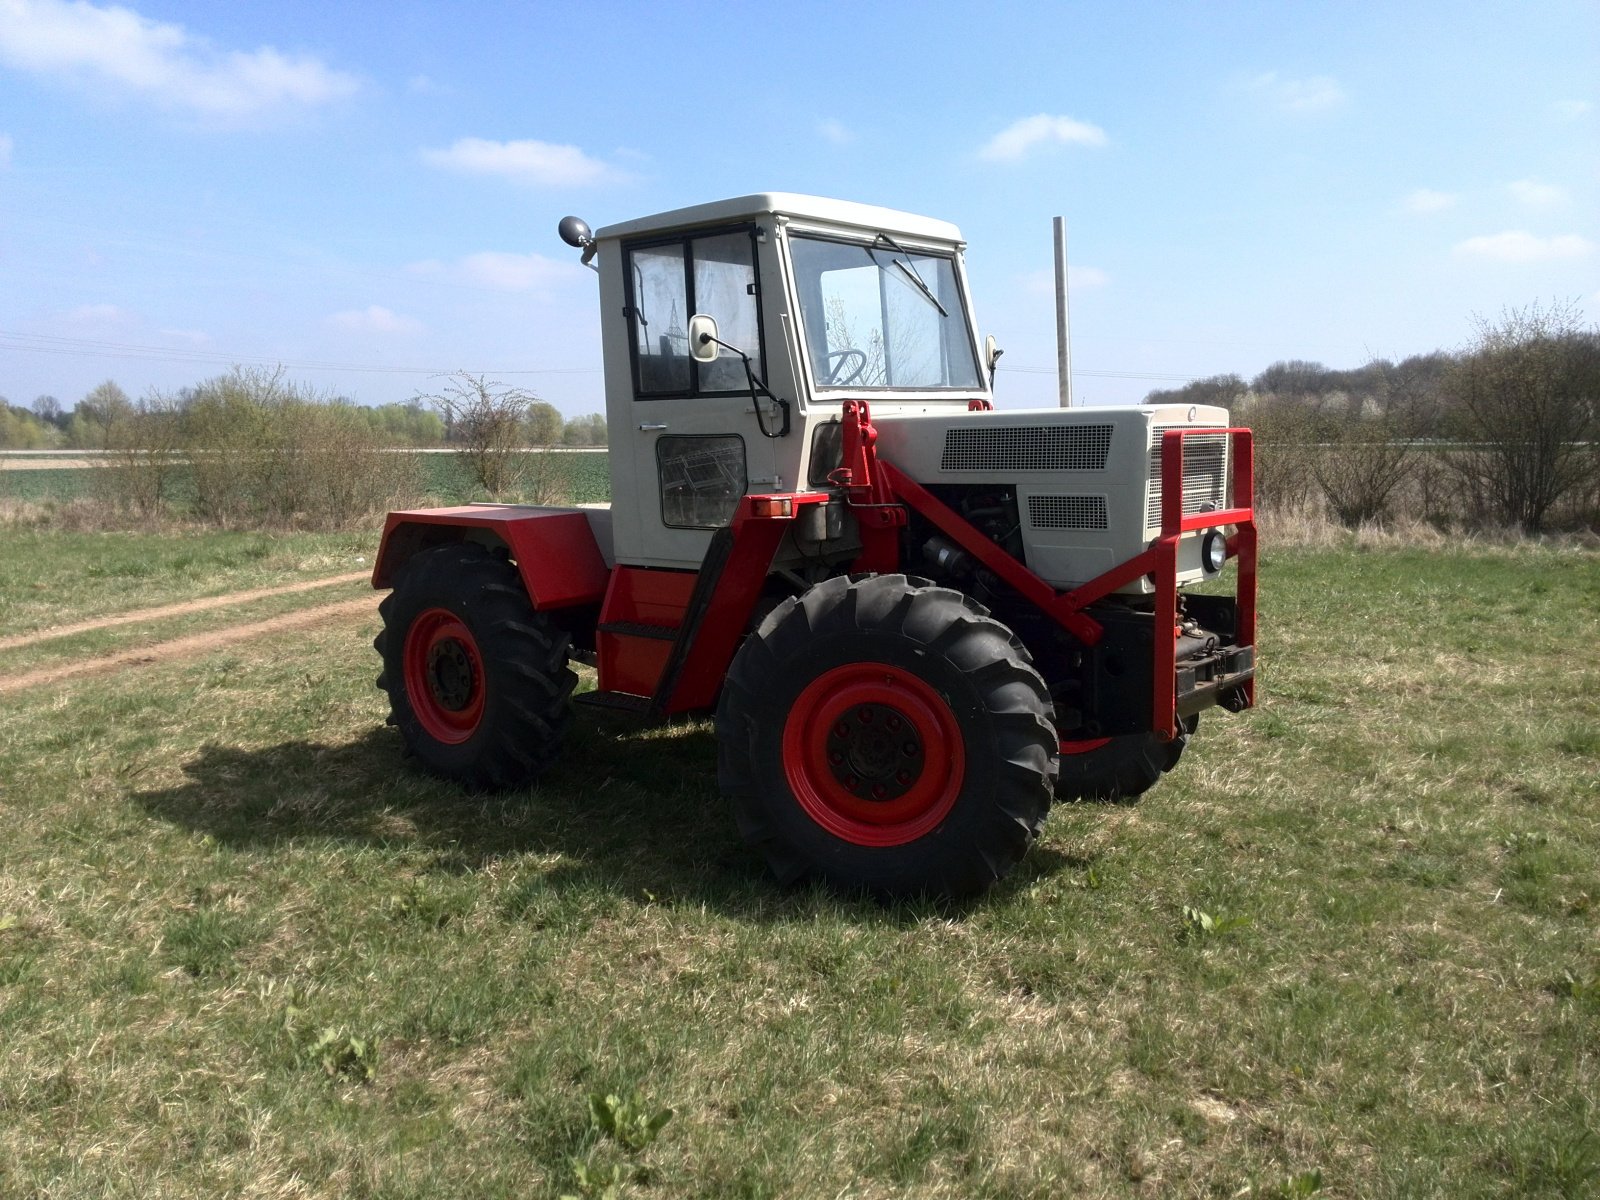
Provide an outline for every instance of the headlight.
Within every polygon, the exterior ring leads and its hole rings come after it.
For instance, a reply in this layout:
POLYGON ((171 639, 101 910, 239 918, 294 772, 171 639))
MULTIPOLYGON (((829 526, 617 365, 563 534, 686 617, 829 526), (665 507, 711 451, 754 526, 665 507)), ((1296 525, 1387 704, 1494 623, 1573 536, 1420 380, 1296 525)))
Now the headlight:
POLYGON ((1201 544, 1201 557, 1204 568, 1209 572, 1216 573, 1223 568, 1227 557, 1226 538, 1219 530, 1212 530, 1205 535, 1201 544))

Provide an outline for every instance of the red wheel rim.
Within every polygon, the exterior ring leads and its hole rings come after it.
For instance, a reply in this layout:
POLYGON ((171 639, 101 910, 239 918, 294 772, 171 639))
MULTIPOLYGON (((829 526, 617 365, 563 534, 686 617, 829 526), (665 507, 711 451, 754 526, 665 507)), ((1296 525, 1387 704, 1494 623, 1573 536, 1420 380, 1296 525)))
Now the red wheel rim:
POLYGON ((808 816, 831 834, 856 845, 878 847, 901 845, 933 831, 951 810, 964 782, 964 744, 959 726, 947 702, 934 688, 912 673, 885 664, 863 663, 837 667, 824 673, 804 689, 792 705, 783 730, 783 765, 790 789, 808 816))
POLYGON ((456 745, 471 738, 482 718, 486 692, 482 659, 470 630, 452 611, 435 607, 419 614, 407 631, 402 655, 407 696, 413 712, 426 733, 437 741, 456 745))
POLYGON ((1078 740, 1060 740, 1059 745, 1059 752, 1063 755, 1071 755, 1088 753, 1109 744, 1113 740, 1109 737, 1078 740))

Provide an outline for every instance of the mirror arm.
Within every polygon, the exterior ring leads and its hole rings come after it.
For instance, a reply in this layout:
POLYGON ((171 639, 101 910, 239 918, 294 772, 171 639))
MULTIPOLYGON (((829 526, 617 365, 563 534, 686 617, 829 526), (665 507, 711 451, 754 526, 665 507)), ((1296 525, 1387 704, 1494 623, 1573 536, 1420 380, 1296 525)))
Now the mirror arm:
POLYGON ((711 334, 702 332, 700 336, 700 345, 716 344, 739 356, 744 367, 760 433, 769 440, 775 440, 789 435, 791 428, 791 405, 788 400, 777 397, 764 382, 756 377, 749 356, 739 348, 723 341, 711 334), (760 408, 759 399, 763 396, 771 400, 781 412, 781 424, 777 433, 769 432, 760 408))

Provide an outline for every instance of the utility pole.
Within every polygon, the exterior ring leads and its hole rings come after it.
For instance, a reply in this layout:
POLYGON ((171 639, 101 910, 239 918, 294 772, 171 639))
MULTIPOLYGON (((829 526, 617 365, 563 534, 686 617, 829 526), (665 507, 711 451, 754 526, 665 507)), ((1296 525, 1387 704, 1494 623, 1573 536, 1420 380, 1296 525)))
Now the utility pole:
POLYGON ((1073 407, 1067 273, 1066 228, 1064 218, 1056 215, 1053 219, 1054 244, 1056 317, 1059 405, 1064 408, 1073 407))

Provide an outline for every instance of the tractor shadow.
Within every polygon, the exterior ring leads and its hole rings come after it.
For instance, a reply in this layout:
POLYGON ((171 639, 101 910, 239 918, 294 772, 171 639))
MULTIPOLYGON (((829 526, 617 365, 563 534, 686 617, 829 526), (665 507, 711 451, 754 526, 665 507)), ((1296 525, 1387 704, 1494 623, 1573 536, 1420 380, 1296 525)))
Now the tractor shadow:
MULTIPOLYGON (((131 800, 152 817, 212 838, 221 846, 248 851, 323 844, 377 849, 396 856, 396 869, 472 873, 496 861, 526 860, 546 887, 603 890, 624 898, 696 904, 761 923, 804 919, 822 904, 838 905, 867 919, 917 921, 934 913, 958 917, 971 906, 929 902, 880 903, 869 897, 834 896, 814 887, 779 888, 755 853, 744 846, 717 788, 715 739, 708 722, 644 728, 625 719, 602 716, 580 720, 559 762, 534 788, 477 796, 421 773, 403 761, 400 739, 392 729, 376 727, 352 742, 331 744, 300 740, 254 749, 205 745, 185 765, 182 783, 133 793, 131 800)), ((1045 847, 1037 847, 996 893, 999 897, 1063 867, 1045 847)))

